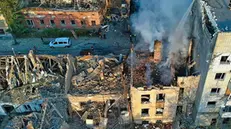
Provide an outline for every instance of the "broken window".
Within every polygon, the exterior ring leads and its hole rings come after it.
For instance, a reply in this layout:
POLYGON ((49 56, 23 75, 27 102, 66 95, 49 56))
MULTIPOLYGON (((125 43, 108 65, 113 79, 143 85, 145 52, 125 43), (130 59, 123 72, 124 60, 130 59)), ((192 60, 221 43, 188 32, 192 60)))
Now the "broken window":
POLYGON ((218 94, 220 92, 220 88, 212 88, 210 94, 218 94))
POLYGON ((207 103, 207 107, 210 108, 214 108, 216 105, 216 101, 211 101, 207 103))
POLYGON ((54 20, 50 20, 50 23, 52 26, 56 24, 55 23, 54 20))
POLYGON ((180 88, 179 95, 179 100, 182 100, 183 99, 184 89, 185 88, 180 88))
POLYGON ((32 20, 26 20, 28 26, 33 26, 34 24, 32 20))
POLYGON ((205 25, 210 33, 212 38, 213 36, 213 35, 215 32, 215 28, 212 24, 212 23, 209 18, 208 15, 208 14, 205 8, 204 9, 204 19, 203 20, 205 21, 205 25))
POLYGON ((95 27, 96 23, 95 21, 91 21, 93 27, 94 25, 95 27))
POLYGON ((215 78, 217 80, 223 80, 225 76, 225 73, 216 73, 215 78))
POLYGON ((5 33, 4 29, 0 29, 0 34, 5 34, 5 33))
POLYGON ((211 124, 209 125, 216 125, 217 121, 217 120, 218 119, 215 118, 211 119, 211 124))
POLYGON ((27 105, 23 105, 26 110, 28 110, 28 109, 27 105))
POLYGON ((142 117, 149 116, 149 109, 148 108, 146 109, 142 109, 141 111, 141 115, 142 117))
POLYGON ((183 109, 183 106, 177 106, 177 113, 181 114, 183 109))
POLYGON ((224 118, 222 123, 225 124, 229 124, 230 120, 230 118, 224 118))
POLYGON ((40 25, 44 25, 44 20, 40 20, 40 25))
POLYGON ((225 108, 223 108, 223 112, 231 112, 231 106, 225 106, 225 108))
POLYGON ((27 105, 27 107, 31 112, 32 110, 30 105, 27 105))
POLYGON ((82 22, 81 20, 81 25, 84 26, 86 25, 86 23, 84 19, 82 22))
POLYGON ((4 112, 9 113, 14 110, 14 107, 11 105, 2 105, 2 108, 6 111, 4 112))
POLYGON ((164 101, 165 99, 165 94, 157 94, 156 99, 156 101, 164 101))
POLYGON ((64 25, 65 25, 65 20, 61 20, 61 24, 64 25))
POLYGON ((142 124, 149 124, 149 121, 142 121, 142 124))
POLYGON ((141 95, 141 103, 149 103, 150 101, 150 95, 141 95))
POLYGON ((228 59, 229 56, 222 56, 220 62, 220 64, 230 64, 230 61, 228 59))
POLYGON ((156 108, 156 115, 163 115, 164 108, 156 108))
POLYGON ((74 25, 76 24, 74 20, 71 20, 71 24, 74 25))

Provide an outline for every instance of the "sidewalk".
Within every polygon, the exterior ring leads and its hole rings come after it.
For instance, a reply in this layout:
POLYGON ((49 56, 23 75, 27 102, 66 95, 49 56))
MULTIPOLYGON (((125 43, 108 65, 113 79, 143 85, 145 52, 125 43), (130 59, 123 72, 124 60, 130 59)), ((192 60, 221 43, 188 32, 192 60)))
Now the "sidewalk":
MULTIPOLYGON (((109 26, 109 31, 107 32, 102 32, 106 34, 106 39, 101 39, 98 37, 78 37, 78 39, 71 38, 72 42, 72 46, 69 48, 49 48, 49 44, 43 44, 40 38, 21 38, 16 40, 20 43, 16 45, 13 45, 14 42, 13 39, 5 38, 7 39, 0 39, 0 45, 1 43, 0 51, 0 55, 13 55, 12 48, 14 48, 15 53, 27 54, 30 50, 34 48, 34 45, 38 51, 38 54, 49 54, 53 55, 62 54, 66 54, 79 55, 79 52, 83 49, 90 49, 93 45, 95 53, 93 54, 101 55, 105 55, 110 53, 119 54, 127 54, 130 48, 130 36, 128 33, 124 33, 125 30, 124 25, 127 23, 124 21, 122 22, 116 22, 116 24, 115 25, 111 24, 109 26)), ((45 39, 43 40, 48 42, 52 40, 52 38, 48 39, 49 38, 43 38, 45 39)))
MULTIPOLYGON (((121 54, 125 54, 129 51, 130 45, 130 41, 129 36, 130 35, 126 34, 121 33, 123 32, 117 31, 112 28, 109 32, 106 33, 106 39, 101 39, 97 37, 78 37, 78 39, 71 38, 72 42, 72 46, 69 48, 49 48, 49 44, 43 44, 40 38, 21 38, 16 40, 20 43, 16 45, 13 45, 14 42, 13 39, 0 39, 0 45, 1 43, 0 51, 0 55, 6 55, 13 54, 12 49, 13 47, 16 53, 27 54, 29 50, 34 48, 34 45, 38 51, 38 54, 49 54, 53 55, 62 54, 66 54, 79 55, 79 52, 83 49, 90 49, 92 45, 97 53, 94 54, 98 54, 102 55, 111 53, 118 54, 123 53, 121 54)), ((43 38, 45 39, 43 40, 48 42, 52 40, 52 38, 43 38)))

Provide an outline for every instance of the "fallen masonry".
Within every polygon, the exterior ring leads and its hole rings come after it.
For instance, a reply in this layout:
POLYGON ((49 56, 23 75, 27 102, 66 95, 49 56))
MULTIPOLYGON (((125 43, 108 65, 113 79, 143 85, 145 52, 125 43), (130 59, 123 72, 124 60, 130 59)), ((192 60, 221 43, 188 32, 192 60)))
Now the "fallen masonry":
POLYGON ((124 74, 124 62, 119 61, 120 56, 111 55, 105 56, 95 56, 91 55, 80 57, 74 57, 70 55, 60 55, 56 56, 46 55, 37 55, 31 50, 28 55, 2 56, 0 58, 0 87, 1 91, 0 102, 0 116, 1 128, 8 127, 37 128, 41 129, 46 128, 52 128, 56 129, 63 128, 71 128, 84 129, 88 127, 104 127, 119 128, 119 126, 129 124, 131 119, 129 113, 130 109, 126 98, 128 94, 123 91, 127 91, 126 86, 128 82, 124 74))

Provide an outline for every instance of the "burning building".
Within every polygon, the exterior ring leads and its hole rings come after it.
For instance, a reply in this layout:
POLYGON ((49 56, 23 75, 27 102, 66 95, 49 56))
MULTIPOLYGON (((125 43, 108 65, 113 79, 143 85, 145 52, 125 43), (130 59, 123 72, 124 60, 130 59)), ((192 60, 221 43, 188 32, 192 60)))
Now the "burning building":
MULTIPOLYGON (((172 124, 172 123, 180 113, 185 114, 191 115, 192 109, 192 105, 195 99, 195 95, 200 77, 201 76, 194 76, 190 73, 187 74, 187 71, 192 69, 187 67, 187 58, 182 58, 186 64, 181 64, 181 66, 176 67, 174 61, 168 60, 169 64, 167 66, 167 61, 162 59, 162 49, 163 49, 161 41, 155 41, 154 54, 149 53, 144 51, 143 53, 139 51, 134 50, 131 54, 134 59, 130 59, 136 63, 131 65, 131 69, 132 79, 131 77, 133 83, 130 89, 132 113, 133 117, 135 123, 139 124, 156 123, 172 124), (189 97, 191 100, 189 101, 189 97)), ((187 55, 190 56, 191 52, 187 55)), ((174 53, 172 56, 176 56, 174 53)))

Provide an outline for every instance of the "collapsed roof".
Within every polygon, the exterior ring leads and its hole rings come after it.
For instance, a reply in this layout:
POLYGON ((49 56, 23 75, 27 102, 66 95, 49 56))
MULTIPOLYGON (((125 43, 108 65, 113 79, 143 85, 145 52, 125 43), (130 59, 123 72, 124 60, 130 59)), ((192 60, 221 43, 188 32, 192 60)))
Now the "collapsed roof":
POLYGON ((84 11, 97 11, 101 9, 101 8, 105 6, 105 0, 72 0, 24 0, 20 3, 25 7, 39 7, 48 8, 56 10, 62 9, 60 10, 67 10, 84 11))

